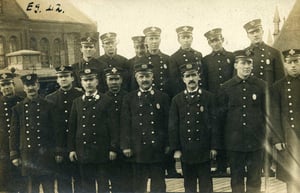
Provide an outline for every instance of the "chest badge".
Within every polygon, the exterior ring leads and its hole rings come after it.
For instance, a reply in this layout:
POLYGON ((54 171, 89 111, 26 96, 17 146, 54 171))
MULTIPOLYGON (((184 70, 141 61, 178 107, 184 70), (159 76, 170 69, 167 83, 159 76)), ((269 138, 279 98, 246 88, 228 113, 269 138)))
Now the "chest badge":
POLYGON ((270 64, 270 59, 266 59, 266 64, 270 65, 268 64, 270 64))
POLYGON ((230 64, 230 62, 231 62, 229 58, 227 58, 227 63, 230 64))
POLYGON ((164 69, 167 69, 167 65, 165 64, 163 65, 164 69))
POLYGON ((160 104, 158 102, 156 105, 157 110, 158 109, 160 109, 160 104))
POLYGON ((253 94, 252 97, 253 100, 256 100, 257 99, 257 95, 255 94, 253 94))
POLYGON ((202 106, 200 106, 200 112, 204 112, 204 107, 202 106))

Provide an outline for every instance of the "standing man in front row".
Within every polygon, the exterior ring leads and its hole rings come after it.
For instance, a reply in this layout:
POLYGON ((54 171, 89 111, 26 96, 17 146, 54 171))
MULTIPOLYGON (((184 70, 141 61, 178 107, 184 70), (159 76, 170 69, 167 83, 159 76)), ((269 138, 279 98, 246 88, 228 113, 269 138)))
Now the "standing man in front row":
POLYGON ((117 140, 118 138, 114 122, 117 119, 113 116, 112 105, 112 100, 107 96, 98 92, 97 88, 98 84, 97 73, 95 69, 85 68, 80 73, 81 83, 85 92, 81 97, 76 98, 73 102, 70 115, 69 124, 68 147, 70 152, 69 157, 71 161, 78 161, 82 183, 82 188, 84 193, 96 193, 95 180, 97 180, 99 192, 109 192, 108 179, 108 172, 109 160, 113 160, 116 158, 117 146, 117 140))
POLYGON ((132 157, 134 163, 133 164, 133 178, 134 192, 142 193, 147 191, 147 185, 148 177, 151 178, 151 192, 166 192, 165 174, 164 165, 165 155, 169 149, 168 144, 168 136, 167 132, 168 128, 169 97, 164 93, 152 87, 153 75, 153 65, 147 62, 143 63, 142 62, 135 65, 135 77, 140 88, 129 93, 124 97, 123 101, 121 117, 121 148, 126 157, 132 157))
POLYGON ((56 68, 57 82, 59 84, 60 88, 56 91, 46 96, 46 100, 52 103, 57 110, 58 111, 59 119, 62 123, 62 127, 56 129, 55 135, 56 139, 57 154, 56 158, 57 166, 57 174, 56 176, 58 184, 58 192, 68 193, 72 193, 72 176, 74 179, 74 185, 75 193, 80 193, 80 181, 78 165, 75 163, 70 162, 68 154, 69 154, 67 147, 67 136, 69 131, 68 122, 69 117, 72 103, 74 99, 82 95, 82 92, 77 90, 73 86, 74 77, 72 73, 72 67, 68 66, 61 66, 56 68))
POLYGON ((266 121, 265 112, 265 95, 267 87, 265 82, 254 76, 250 76, 253 66, 252 60, 249 52, 241 51, 235 51, 235 62, 234 66, 237 71, 237 75, 223 84, 219 91, 218 98, 219 108, 221 113, 219 118, 223 127, 225 138, 225 147, 228 152, 228 156, 231 170, 231 185, 233 193, 240 193, 245 192, 244 175, 245 167, 247 167, 247 171, 246 192, 259 193, 261 185, 261 173, 264 144, 265 144, 266 121))
POLYGON ((205 90, 200 89, 198 83, 200 79, 197 66, 198 67, 197 63, 187 63, 180 66, 180 70, 182 74, 182 79, 186 86, 186 89, 175 96, 172 100, 169 119, 169 138, 171 151, 174 151, 174 158, 181 159, 184 179, 184 184, 185 192, 196 193, 197 191, 197 179, 199 179, 199 184, 200 192, 207 193, 212 192, 212 179, 210 175, 210 160, 211 158, 215 159, 217 144, 217 128, 212 125, 216 122, 214 112, 214 99, 212 94, 205 90))
POLYGON ((45 193, 54 193, 54 171, 53 171, 55 163, 55 138, 54 134, 56 129, 60 127, 57 123, 59 119, 53 109, 53 105, 44 99, 41 98, 38 93, 39 87, 37 74, 28 74, 20 77, 24 86, 24 90, 26 94, 26 98, 21 102, 12 108, 11 132, 10 139, 10 155, 12 162, 15 166, 21 166, 23 176, 27 177, 28 184, 32 183, 31 190, 32 188, 32 193, 38 193, 40 184, 42 184, 45 193))
POLYGON ((272 88, 272 106, 273 104, 272 115, 275 121, 274 124, 273 143, 278 151, 277 170, 277 178, 287 183, 287 193, 296 193, 300 192, 300 186, 299 182, 300 176, 300 156, 299 152, 300 144, 300 94, 299 90, 300 86, 300 49, 291 49, 283 52, 285 59, 284 65, 287 73, 287 76, 275 83, 272 88))

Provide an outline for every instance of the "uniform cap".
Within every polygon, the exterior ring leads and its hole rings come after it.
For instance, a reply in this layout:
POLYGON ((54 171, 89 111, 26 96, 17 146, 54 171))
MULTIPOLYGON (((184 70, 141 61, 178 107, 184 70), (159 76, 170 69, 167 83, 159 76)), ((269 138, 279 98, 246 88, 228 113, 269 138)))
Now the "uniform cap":
POLYGON ((154 65, 150 64, 148 60, 146 59, 148 58, 143 57, 141 58, 136 62, 135 62, 134 66, 134 70, 135 74, 137 72, 152 72, 153 66, 154 65))
POLYGON ((111 41, 115 41, 117 36, 118 35, 114 32, 107 32, 109 33, 105 33, 100 36, 100 38, 102 41, 103 42, 111 41))
POLYGON ((94 37, 90 36, 84 36, 86 37, 82 37, 80 41, 81 41, 81 44, 95 44, 97 41, 94 37))
POLYGON ((71 73, 73 70, 74 69, 70 66, 66 66, 62 65, 62 66, 55 68, 57 74, 62 73, 71 73))
POLYGON ((144 29, 143 32, 145 36, 160 36, 161 32, 161 29, 157 27, 148 27, 144 29))
POLYGON ((247 23, 243 26, 246 31, 246 32, 250 32, 253 31, 262 26, 261 23, 261 19, 255 19, 247 23))
POLYGON ((179 66, 180 72, 183 74, 188 71, 193 70, 199 71, 198 70, 198 65, 194 62, 189 62, 191 63, 186 63, 179 66))
POLYGON ((33 73, 31 74, 27 74, 20 77, 21 80, 23 84, 27 85, 31 85, 35 84, 38 80, 38 78, 37 74, 33 73))
POLYGON ((131 38, 134 44, 144 44, 145 40, 145 36, 134 36, 131 38))
POLYGON ((282 53, 284 57, 284 58, 289 59, 293 59, 300 58, 300 49, 288 49, 290 50, 286 50, 282 52, 282 53))
POLYGON ((11 73, 1 73, 0 76, 0 83, 7 82, 13 82, 14 75, 11 73))
POLYGON ((252 57, 253 53, 249 50, 238 50, 234 52, 235 60, 236 61, 242 59, 242 60, 253 61, 251 57, 252 57))
POLYGON ((214 29, 213 29, 205 33, 204 35, 208 40, 212 40, 220 36, 221 34, 222 36, 222 29, 220 28, 216 28, 214 29))
POLYGON ((122 69, 118 67, 112 67, 104 69, 104 72, 105 76, 114 75, 121 75, 121 73, 123 69, 122 69))
POLYGON ((97 77, 97 73, 96 69, 90 68, 86 68, 82 70, 79 72, 79 74, 81 79, 88 79, 97 77))
POLYGON ((176 27, 176 31, 178 35, 181 34, 192 34, 193 30, 193 27, 191 26, 182 26, 177 28, 176 27))

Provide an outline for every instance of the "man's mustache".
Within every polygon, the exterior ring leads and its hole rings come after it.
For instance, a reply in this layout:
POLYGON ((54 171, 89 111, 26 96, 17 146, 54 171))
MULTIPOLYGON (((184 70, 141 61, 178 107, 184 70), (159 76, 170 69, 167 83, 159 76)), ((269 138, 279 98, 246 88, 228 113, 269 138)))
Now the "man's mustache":
POLYGON ((192 80, 187 83, 190 84, 192 83, 195 84, 197 83, 193 80, 192 80))

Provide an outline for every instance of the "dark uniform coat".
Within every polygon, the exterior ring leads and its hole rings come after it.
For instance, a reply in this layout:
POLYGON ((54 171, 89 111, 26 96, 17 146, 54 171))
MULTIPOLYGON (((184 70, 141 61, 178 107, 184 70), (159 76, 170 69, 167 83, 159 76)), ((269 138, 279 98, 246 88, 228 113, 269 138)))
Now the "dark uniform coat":
POLYGON ((180 48, 175 53, 170 56, 170 74, 172 82, 171 81, 172 87, 172 92, 173 96, 174 96, 185 89, 185 85, 182 80, 182 76, 179 67, 186 62, 191 60, 199 65, 198 68, 201 80, 199 82, 199 87, 203 87, 205 83, 202 75, 202 71, 201 66, 202 66, 201 62, 202 58, 202 53, 191 48, 190 50, 184 50, 180 48))
POLYGON ((22 98, 18 96, 14 96, 10 97, 0 96, 0 191, 5 191, 8 189, 1 189, 4 188, 14 180, 12 179, 7 179, 10 177, 18 174, 17 167, 13 166, 10 160, 9 140, 11 124, 12 107, 14 106, 22 100, 22 98))
MULTIPOLYGON (((104 54, 98 58, 98 60, 105 64, 105 68, 110 68, 117 67, 122 69, 123 70, 122 75, 123 79, 122 88, 128 91, 130 87, 130 81, 131 77, 130 72, 130 66, 128 62, 128 59, 123 56, 116 54, 115 56, 111 57, 106 54, 104 54)), ((106 85, 105 91, 109 90, 108 89, 106 85)))
POLYGON ((244 80, 240 79, 237 75, 223 84, 219 90, 218 99, 218 108, 221 112, 220 121, 220 125, 224 127, 225 139, 225 146, 227 151, 250 152, 262 149, 264 146, 266 128, 265 127, 265 98, 266 86, 264 81, 252 76, 244 80))
POLYGON ((287 143, 287 149, 282 151, 278 152, 278 157, 277 178, 284 181, 289 181, 291 172, 297 175, 293 177, 299 181, 300 167, 300 157, 299 153, 300 143, 300 83, 300 75, 296 78, 292 78, 291 76, 288 76, 278 81, 273 85, 272 92, 273 101, 272 102, 273 105, 272 114, 274 121, 273 143, 287 143))
POLYGON ((215 94, 217 94, 218 89, 220 88, 221 84, 230 79, 233 77, 234 67, 234 63, 235 59, 233 53, 229 52, 224 49, 222 51, 218 52, 213 52, 203 58, 202 62, 203 72, 203 76, 205 80, 206 78, 205 84, 206 82, 205 88, 209 91, 215 94))
POLYGON ((98 94, 93 97, 89 98, 84 95, 81 97, 76 98, 73 102, 70 115, 69 124, 68 147, 69 151, 76 151, 79 163, 85 164, 92 163, 96 164, 101 163, 105 163, 109 161, 109 151, 113 151, 116 152, 117 148, 117 136, 115 124, 115 118, 112 109, 112 100, 107 96, 103 94, 98 94))
POLYGON ((252 60, 253 58, 253 67, 252 74, 257 77, 261 79, 266 81, 269 86, 270 86, 276 81, 284 77, 284 73, 282 56, 280 51, 276 49, 271 47, 264 43, 259 44, 258 46, 252 45, 245 49, 248 50, 253 53, 252 60))
POLYGON ((76 87, 80 87, 81 89, 81 81, 79 73, 82 70, 86 68, 91 68, 96 70, 98 75, 99 84, 98 85, 98 89, 100 92, 104 92, 105 90, 105 86, 104 71, 105 67, 106 69, 106 64, 94 58, 93 58, 89 61, 88 62, 82 59, 81 61, 72 65, 74 76, 74 86, 76 87))
POLYGON ((213 125, 215 121, 214 112, 214 101, 213 95, 209 92, 198 88, 197 93, 191 94, 186 90, 185 90, 176 95, 172 100, 170 109, 169 122, 169 135, 170 147, 172 151, 180 150, 182 153, 182 161, 189 164, 202 163, 210 160, 210 149, 217 149, 217 141, 218 137, 217 128, 213 125))
MULTIPOLYGON (((153 65, 153 68, 154 80, 152 84, 153 87, 158 90, 168 94, 170 97, 171 95, 170 75, 170 66, 169 61, 170 57, 167 55, 161 52, 160 52, 156 55, 152 55, 148 53, 146 53, 144 57, 142 57, 141 61, 147 61, 148 63, 153 65)), ((132 87, 135 91, 138 87, 136 81, 134 81, 132 87)))
POLYGON ((132 149, 133 153, 133 161, 137 163, 156 163, 163 162, 165 158, 164 153, 165 149, 168 145, 168 136, 167 132, 168 128, 169 98, 165 93, 154 89, 146 93, 143 93, 138 90, 128 93, 123 100, 121 118, 121 149, 132 149))
POLYGON ((38 98, 31 100, 27 98, 12 108, 11 132, 10 143, 10 154, 11 160, 18 158, 21 158, 22 164, 22 173, 24 176, 41 175, 49 175, 53 173, 53 167, 55 163, 54 155, 55 145, 55 129, 61 126, 57 122, 58 118, 52 104, 39 97, 38 98))

